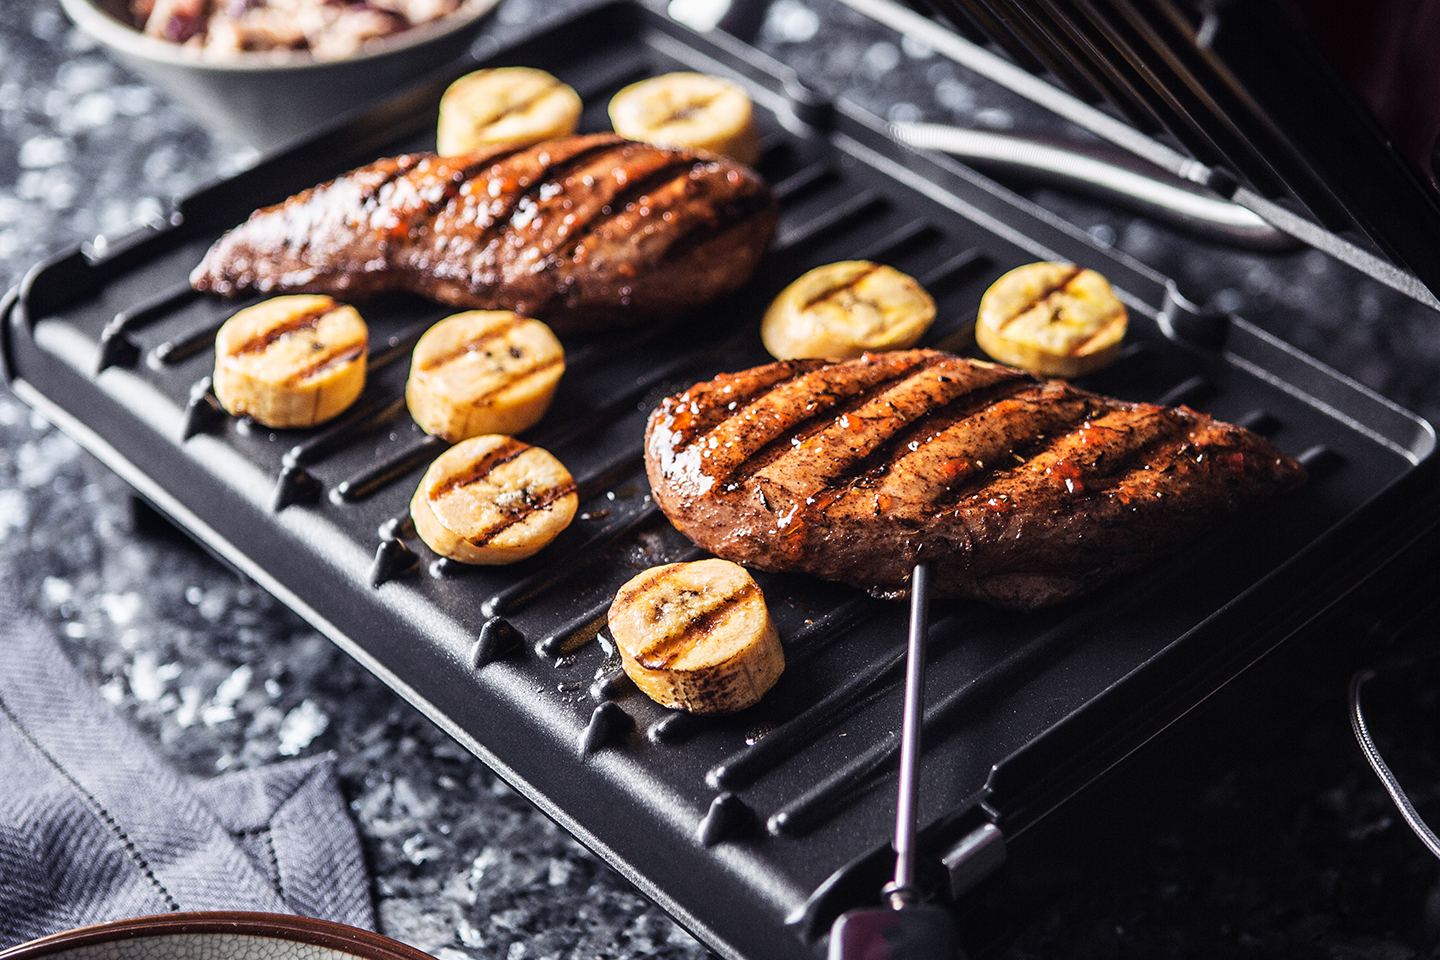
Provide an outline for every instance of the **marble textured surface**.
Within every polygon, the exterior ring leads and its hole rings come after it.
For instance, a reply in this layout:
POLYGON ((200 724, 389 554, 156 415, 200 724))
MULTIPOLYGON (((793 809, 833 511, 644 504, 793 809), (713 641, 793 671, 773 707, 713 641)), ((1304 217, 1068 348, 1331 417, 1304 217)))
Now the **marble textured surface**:
MULTIPOLYGON (((183 771, 197 776, 319 749, 338 750, 342 780, 366 846, 381 931, 443 959, 702 957, 706 950, 433 726, 271 597, 219 565, 133 502, 123 484, 9 394, 0 393, 0 564, 60 634, 82 671, 183 771)), ((1277 750, 1231 743, 1186 793, 1166 797, 1125 843, 1080 866, 1066 866, 1000 951, 1008 957, 1300 956, 1389 959, 1440 955, 1440 895, 1435 865, 1401 824, 1347 736, 1341 689, 1303 690, 1290 707, 1304 730, 1277 750)), ((254 150, 217 136, 109 60, 71 27, 54 0, 10 0, 0 6, 0 290, 50 254, 163 213, 172 198, 254 162, 254 150)), ((1120 250, 1177 279, 1188 296, 1238 312, 1401 404, 1440 421, 1440 325, 1434 315, 1317 252, 1259 254, 1198 243, 1162 226, 1058 191, 1035 189, 1031 198, 1120 250)), ((943 120, 1005 130, 1066 128, 954 64, 828 0, 776 0, 756 42, 817 85, 894 119, 943 120)), ((1424 677, 1395 704, 1396 737, 1386 739, 1425 810, 1440 796, 1436 740, 1437 683, 1424 677)), ((574 3, 504 0, 486 33, 497 44, 574 3)))

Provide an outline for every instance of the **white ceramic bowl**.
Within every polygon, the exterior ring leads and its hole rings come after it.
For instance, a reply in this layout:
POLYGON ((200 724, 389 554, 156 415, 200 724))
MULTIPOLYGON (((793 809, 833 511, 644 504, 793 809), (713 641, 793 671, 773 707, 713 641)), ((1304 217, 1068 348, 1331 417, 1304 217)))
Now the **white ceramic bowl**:
POLYGON ((249 52, 224 60, 201 59, 194 50, 148 36, 128 24, 128 0, 60 0, 64 10, 80 29, 100 43, 113 57, 187 108, 203 125, 262 150, 272 149, 309 133, 350 111, 381 98, 464 55, 482 26, 484 16, 499 0, 465 0, 458 10, 446 16, 379 40, 357 55, 340 60, 320 61, 301 51, 249 52))

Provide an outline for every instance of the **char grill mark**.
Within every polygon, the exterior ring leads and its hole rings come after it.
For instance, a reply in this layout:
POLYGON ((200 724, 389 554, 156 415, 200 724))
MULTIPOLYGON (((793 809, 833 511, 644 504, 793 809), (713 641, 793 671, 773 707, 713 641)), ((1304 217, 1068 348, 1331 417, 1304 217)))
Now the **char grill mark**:
POLYGON ((501 533, 532 515, 546 508, 555 502, 577 491, 576 485, 573 480, 564 484, 541 491, 539 496, 534 496, 531 491, 526 490, 523 503, 508 511, 504 519, 477 533, 465 538, 476 547, 483 547, 501 533))
POLYGON ((821 365, 823 361, 799 361, 772 365, 740 374, 722 374, 713 381, 698 385, 677 398, 667 398, 662 405, 667 421, 667 428, 676 449, 690 446, 699 437, 733 414, 738 414, 763 395, 821 365))
POLYGON ((1073 267, 1070 272, 1065 275, 1057 282, 1041 291, 1032 299, 1028 302, 1017 306, 999 329, 1002 330, 1032 310, 1042 306, 1051 297, 1057 293, 1065 290, 1072 281, 1083 271, 1079 267, 1073 267))
POLYGON ((874 273, 880 268, 880 264, 871 264, 869 267, 851 277, 847 282, 841 285, 823 289, 815 296, 803 303, 801 310, 807 310, 816 306, 821 303, 834 298, 857 287, 861 281, 874 273))
POLYGON ((972 389, 948 400, 939 407, 907 425, 858 462, 845 475, 837 475, 827 483, 826 503, 855 490, 877 487, 910 454, 918 452, 920 447, 936 441, 949 431, 962 429, 968 422, 993 410, 998 404, 1018 399, 1022 393, 1034 393, 1035 385, 1028 377, 1018 374, 1011 378, 972 389))
POLYGON ((300 383, 311 377, 317 376, 327 370, 345 365, 359 357, 365 350, 365 344, 357 344, 349 349, 302 368, 296 371, 286 378, 286 382, 294 384, 300 383))
POLYGON ((697 166, 697 161, 689 157, 680 157, 667 162, 642 176, 639 181, 629 184, 582 223, 571 227, 567 232, 564 241, 549 253, 549 261, 553 262, 568 254, 583 242, 632 211, 631 206, 663 187, 688 175, 697 166))
POLYGON ((514 438, 508 438, 507 442, 497 447, 476 463, 465 473, 452 476, 443 484, 437 486, 432 494, 432 498, 438 498, 458 488, 481 481, 498 467, 513 460, 530 448, 514 438))
MULTIPOLYGON (((531 377, 551 368, 564 363, 563 357, 552 357, 537 364, 532 364, 522 369, 515 369, 511 371, 516 379, 531 377)), ((473 397, 470 402, 474 405, 478 406, 485 403, 510 387, 511 383, 505 383, 497 386, 486 392, 473 397)))
POLYGON ((750 481, 783 484, 793 495, 813 498, 830 488, 851 483, 858 477, 860 468, 885 443, 926 416, 937 405, 969 392, 972 386, 944 375, 945 357, 933 353, 902 372, 875 385, 838 405, 828 418, 816 416, 766 446, 750 462, 748 470, 738 470, 728 478, 732 486, 750 481))
POLYGON ((974 423, 956 424, 956 440, 972 449, 968 467, 958 458, 952 459, 953 469, 945 471, 945 489, 929 502, 932 510, 943 510, 976 496, 994 497, 993 487, 1004 477, 1012 476, 1051 451, 1073 430, 1081 426, 1094 412, 1093 406, 1081 399, 1066 403, 1044 403, 1037 390, 1030 397, 1015 397, 1019 405, 1035 408, 1033 417, 1011 418, 1009 404, 1000 404, 993 412, 1000 421, 997 425, 1001 432, 1009 432, 1019 419, 1024 419, 1035 432, 1031 435, 977 450, 972 444, 966 443, 973 435, 974 423))
POLYGON ((653 175, 662 175, 663 182, 674 178, 665 172, 674 166, 691 167, 694 159, 677 165, 673 155, 661 150, 637 149, 629 142, 616 140, 580 154, 560 172, 553 174, 547 171, 545 184, 529 193, 533 207, 519 212, 527 216, 524 226, 511 226, 510 241, 542 255, 548 255, 568 246, 577 222, 565 223, 565 212, 575 211, 588 221, 606 205, 602 201, 613 183, 623 190, 631 184, 648 180, 653 175), (567 183, 577 180, 587 188, 579 193, 567 187, 567 183))
POLYGON ((518 216, 532 211, 525 209, 527 204, 533 204, 543 191, 550 186, 556 194, 563 193, 559 183, 567 176, 598 158, 618 152, 624 146, 624 141, 608 139, 599 143, 588 144, 574 153, 560 158, 551 157, 536 174, 517 177, 511 190, 500 194, 501 206, 483 222, 474 222, 473 247, 476 251, 484 250, 499 242, 503 242, 519 233, 518 216))
POLYGON ((483 155, 452 171, 440 196, 431 202, 424 214, 424 222, 430 222, 444 210, 452 204, 469 183, 485 171, 493 168, 518 153, 524 147, 514 147, 483 155))
POLYGON ((930 434, 927 419, 889 448, 898 455, 877 466, 847 489, 836 491, 830 500, 855 513, 894 514, 916 522, 953 507, 1050 447, 1059 436, 1079 425, 1095 411, 1087 395, 1061 392, 1053 385, 1024 378, 1013 395, 1002 395, 966 416, 957 416, 941 429, 930 434))
POLYGON ((554 91, 567 86, 558 80, 554 81, 541 88, 526 100, 513 103, 506 107, 498 113, 493 115, 488 122, 494 124, 509 116, 526 112, 535 104, 554 91))
POLYGON ((288 318, 283 322, 261 332, 247 341, 235 352, 239 354, 263 352, 280 339, 317 326, 322 318, 331 312, 333 307, 327 304, 318 306, 309 311, 298 313, 288 318))
POLYGON ((725 487, 733 487, 756 475, 770 463, 850 411, 857 409, 929 365, 928 359, 894 369, 892 364, 880 368, 884 375, 867 381, 859 379, 845 384, 826 383, 820 392, 809 391, 808 379, 823 379, 823 373, 812 373, 774 388, 751 402, 745 410, 764 414, 759 408, 769 405, 777 424, 760 444, 754 444, 737 439, 735 444, 742 447, 742 458, 712 473, 717 483, 725 487), (801 406, 790 393, 808 392, 813 402, 801 406), (860 389, 847 390, 851 385, 860 389))
POLYGON ((461 343, 447 353, 430 357, 419 367, 425 372, 436 370, 483 348, 485 344, 503 337, 516 327, 528 322, 530 319, 517 314, 505 323, 486 330, 482 336, 461 343))
MULTIPOLYGON (((709 635, 715 627, 726 619, 732 609, 744 602, 748 603, 760 589, 752 581, 740 590, 720 598, 714 606, 684 623, 681 629, 673 635, 655 637, 651 643, 634 654, 636 660, 648 669, 665 669, 678 656, 693 647, 696 641, 709 635)), ((673 567, 660 573, 639 593, 632 596, 633 602, 649 602, 650 596, 661 591, 668 582, 681 575, 682 571, 673 567)))
POLYGON ((1144 469, 1146 458, 1183 433, 1188 425, 1182 418, 1168 415, 1166 409, 1147 405, 1130 410, 1114 411, 1088 417, 1070 429, 1047 438, 1020 463, 1007 470, 999 470, 975 483, 955 501, 963 506, 967 500, 985 499, 1013 503, 1040 504, 1062 500, 1072 505, 1079 498, 1099 496, 1115 480, 1144 469))
POLYGON ((769 206, 769 199, 761 195, 752 195, 727 204, 715 211, 713 218, 695 220, 684 233, 674 239, 665 250, 661 260, 668 261, 680 259, 729 230, 740 226, 769 206))

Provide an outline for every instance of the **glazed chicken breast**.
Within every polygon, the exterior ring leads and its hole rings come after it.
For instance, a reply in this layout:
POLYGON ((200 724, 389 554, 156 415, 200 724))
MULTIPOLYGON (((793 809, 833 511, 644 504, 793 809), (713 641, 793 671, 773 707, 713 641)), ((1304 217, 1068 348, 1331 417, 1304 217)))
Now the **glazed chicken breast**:
POLYGON ((717 556, 762 570, 803 572, 852 584, 882 595, 904 592, 917 557, 931 561, 935 596, 975 598, 1008 608, 1031 609, 1073 598, 1136 568, 1237 511, 1303 484, 1305 469, 1257 434, 1186 408, 1123 402, 1001 366, 928 350, 909 350, 832 363, 817 359, 782 362, 716 378, 663 401, 649 419, 644 453, 654 498, 677 529, 717 556))
POLYGON ((774 232, 777 211, 770 189, 754 171, 729 161, 594 134, 458 157, 412 154, 377 161, 255 213, 216 242, 190 277, 195 289, 219 293, 325 293, 351 300, 393 289, 414 292, 456 307, 509 310, 545 321, 558 330, 599 329, 674 316, 741 287, 753 273, 774 232))

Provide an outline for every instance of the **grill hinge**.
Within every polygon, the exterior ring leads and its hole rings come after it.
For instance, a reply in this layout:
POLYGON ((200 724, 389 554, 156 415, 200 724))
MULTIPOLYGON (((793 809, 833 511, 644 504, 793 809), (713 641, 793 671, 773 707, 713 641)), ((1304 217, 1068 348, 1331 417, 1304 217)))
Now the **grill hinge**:
POLYGON ((948 875, 951 898, 957 900, 984 880, 997 872, 1006 862, 1006 848, 1004 838, 999 828, 992 823, 985 823, 968 833, 940 857, 948 875))

